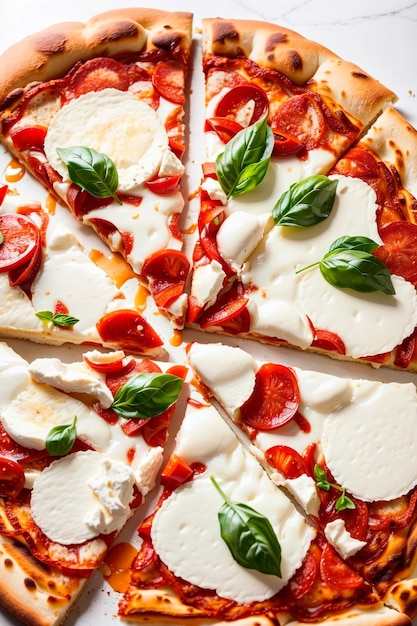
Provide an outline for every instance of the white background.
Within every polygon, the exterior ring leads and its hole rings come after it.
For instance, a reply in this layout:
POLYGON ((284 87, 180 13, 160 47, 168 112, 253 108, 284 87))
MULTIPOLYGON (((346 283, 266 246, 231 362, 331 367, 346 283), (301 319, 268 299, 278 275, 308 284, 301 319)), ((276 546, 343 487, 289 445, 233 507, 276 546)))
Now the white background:
MULTIPOLYGON (((399 97, 396 107, 417 128, 417 3, 410 0, 338 0, 175 0, 159 0, 157 4, 149 3, 152 8, 190 11, 194 13, 194 68, 190 77, 190 147, 186 155, 185 197, 196 190, 200 177, 199 162, 203 157, 201 145, 203 110, 199 98, 202 93, 202 79, 200 69, 201 53, 199 31, 202 17, 218 17, 264 20, 281 24, 325 45, 339 55, 355 63, 396 92, 399 97)), ((71 21, 85 21, 94 14, 110 9, 139 4, 128 0, 8 0, 0 0, 0 52, 22 37, 56 22, 71 21)), ((374 369, 369 366, 343 363, 326 358, 258 344, 222 338, 224 342, 241 345, 252 352, 257 358, 273 358, 287 364, 347 376, 406 382, 415 382, 417 374, 374 369)), ((90 582, 82 598, 67 621, 67 626, 90 626, 97 624, 104 626, 123 622, 116 617, 118 595, 111 590, 98 572, 90 582)), ((182 361, 184 344, 194 339, 207 342, 220 341, 219 337, 184 331, 182 346, 175 348, 171 345, 172 331, 166 322, 156 317, 150 321, 159 329, 166 343, 168 359, 182 361)), ((59 355, 64 361, 78 358, 82 350, 76 347, 50 348, 13 340, 12 346, 25 357, 59 355)), ((132 520, 120 539, 134 541, 138 518, 132 520)), ((25 177, 22 186, 38 197, 43 198, 45 193, 25 177)), ((183 219, 185 228, 192 223, 197 206, 195 201, 189 207, 189 214, 183 219)), ((91 235, 77 225, 77 230, 86 247, 92 247, 91 235)), ((0 623, 9 626, 19 624, 0 608, 0 623)), ((9 160, 0 148, 0 179, 9 160)))

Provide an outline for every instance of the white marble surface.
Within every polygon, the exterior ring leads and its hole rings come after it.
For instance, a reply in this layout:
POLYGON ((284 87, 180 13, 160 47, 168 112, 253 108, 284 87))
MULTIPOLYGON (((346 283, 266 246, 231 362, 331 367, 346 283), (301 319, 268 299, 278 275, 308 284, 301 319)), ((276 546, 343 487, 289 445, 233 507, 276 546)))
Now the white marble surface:
MULTIPOLYGON (((230 17, 271 21, 293 29, 305 36, 318 41, 346 59, 351 60, 395 91, 399 97, 397 108, 417 128, 417 0, 349 0, 342 2, 335 0, 233 0, 160 0, 148 5, 168 10, 186 10, 194 13, 196 34, 195 67, 191 77, 192 98, 197 98, 201 88, 199 44, 198 30, 202 17, 230 17)), ((83 21, 98 12, 122 6, 147 5, 129 0, 37 0, 0 0, 0 51, 31 32, 60 21, 83 21)), ((364 366, 351 366, 313 355, 303 355, 282 349, 270 348, 251 343, 249 347, 257 357, 266 358, 274 350, 274 356, 286 363, 338 374, 385 380, 415 381, 415 375, 377 370, 364 366)), ((121 622, 115 617, 118 597, 102 580, 101 574, 97 573, 90 582, 82 600, 67 621, 66 626, 91 626, 96 623, 105 626, 121 622)), ((193 190, 199 175, 198 162, 200 148, 197 142, 201 119, 201 107, 191 112, 192 125, 191 144, 186 164, 191 173, 188 178, 189 192, 193 190)), ((0 608, 0 624, 7 626, 18 625, 16 621, 0 608)), ((30 356, 31 346, 23 342, 15 342, 15 346, 25 355, 30 356)), ((133 520, 123 537, 128 540, 135 535, 137 520, 133 520)), ((36 353, 50 355, 53 349, 36 347, 36 353)), ((0 155, 0 177, 3 173, 4 161, 0 155)), ((190 340, 190 335, 184 334, 184 341, 190 340)), ((169 356, 176 359, 174 350, 169 356)))

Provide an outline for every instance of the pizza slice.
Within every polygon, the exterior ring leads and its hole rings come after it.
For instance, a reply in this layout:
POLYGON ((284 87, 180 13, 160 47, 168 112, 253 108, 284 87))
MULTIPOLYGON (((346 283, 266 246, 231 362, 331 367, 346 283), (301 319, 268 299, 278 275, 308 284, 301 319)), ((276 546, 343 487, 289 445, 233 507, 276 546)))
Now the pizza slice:
POLYGON ((415 588, 417 577, 417 555, 415 538, 417 526, 417 472, 415 448, 417 444, 417 396, 413 383, 385 383, 360 379, 340 378, 332 375, 292 368, 276 362, 259 362, 243 350, 219 344, 204 345, 192 344, 188 353, 189 362, 208 396, 216 398, 227 415, 239 429, 249 437, 253 453, 268 470, 275 483, 285 488, 307 515, 316 522, 328 540, 345 560, 371 584, 385 603, 412 617, 416 616, 414 596, 411 590, 415 588))
POLYGON ((131 582, 119 604, 119 615, 150 623, 230 624, 238 626, 289 624, 295 626, 308 623, 337 624, 346 626, 412 624, 408 617, 383 605, 368 583, 341 558, 322 533, 310 525, 285 494, 273 484, 255 457, 248 452, 214 407, 191 388, 185 415, 177 435, 175 448, 161 473, 162 494, 153 511, 138 528, 142 543, 131 567, 131 582))
POLYGON ((85 353, 82 362, 65 363, 56 358, 40 358, 28 363, 4 343, 0 345, 0 466, 1 470, 0 493, 0 603, 28 626, 54 626, 62 622, 91 574, 99 567, 106 552, 116 536, 153 487, 160 467, 169 424, 183 384, 184 368, 129 356, 120 351, 104 354, 95 349, 85 353))
POLYGON ((389 106, 394 94, 358 69, 317 45, 277 26, 209 20, 204 23, 203 64, 206 80, 206 161, 203 165, 203 180, 187 322, 194 328, 321 352, 337 358, 364 360, 397 367, 414 367, 405 354, 417 323, 412 254, 416 196, 414 177, 417 148, 417 131, 389 106), (386 229, 384 239, 381 228, 393 220, 413 223, 386 229), (365 147, 369 158, 355 161, 353 156, 365 147))
POLYGON ((148 9, 132 8, 114 10, 96 16, 86 23, 70 23, 58 24, 26 38, 5 51, 0 58, 1 76, 0 84, 1 138, 9 150, 46 188, 55 199, 69 208, 77 219, 93 228, 111 249, 120 253, 149 288, 158 307, 166 312, 175 326, 182 327, 187 299, 183 292, 190 265, 182 250, 182 235, 178 226, 184 200, 179 188, 184 169, 181 159, 185 149, 184 107, 186 82, 191 43, 192 14, 148 9))
POLYGON ((29 200, 5 185, 0 187, 0 302, 0 336, 24 339, 47 344, 60 345, 65 343, 97 345, 115 349, 124 349, 134 353, 157 357, 161 357, 164 352, 162 339, 135 306, 136 294, 140 285, 134 273, 123 268, 120 263, 116 264, 117 276, 101 267, 99 258, 97 264, 84 251, 73 231, 69 230, 60 219, 48 210, 48 206, 29 200))

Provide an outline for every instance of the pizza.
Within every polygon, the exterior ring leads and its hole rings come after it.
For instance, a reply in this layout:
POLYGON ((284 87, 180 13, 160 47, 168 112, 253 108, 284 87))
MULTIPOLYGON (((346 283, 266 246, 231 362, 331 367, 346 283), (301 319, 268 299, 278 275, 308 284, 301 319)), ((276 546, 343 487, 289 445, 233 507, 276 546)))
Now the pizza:
POLYGON ((3 198, 0 208, 0 227, 3 239, 0 256, 0 333, 2 337, 25 339, 50 345, 75 344, 87 344, 161 357, 165 352, 162 339, 136 307, 135 294, 139 288, 136 276, 119 262, 114 264, 118 276, 101 266, 97 250, 98 264, 86 253, 73 231, 67 228, 64 223, 55 219, 46 206, 10 192, 9 187, 4 185, 1 191, 3 198), (132 281, 136 289, 128 291, 127 286, 132 287, 132 281))
MULTIPOLYGON (((213 406, 192 389, 174 449, 161 473, 163 491, 154 510, 137 529, 143 541, 131 568, 131 582, 119 605, 119 616, 138 617, 152 624, 162 615, 171 618, 170 623, 184 624, 190 618, 200 618, 199 624, 288 624, 297 625, 315 622, 326 624, 411 624, 407 617, 384 605, 368 583, 341 558, 322 532, 307 522, 288 497, 274 485, 256 458, 246 449, 213 406)), ((192 364, 194 345, 189 353, 192 364)))
POLYGON ((203 21, 203 68, 205 79, 205 123, 206 159, 202 168, 203 176, 197 240, 194 249, 187 323, 193 328, 324 353, 333 357, 407 369, 416 369, 414 349, 417 318, 415 286, 415 236, 417 132, 392 106, 396 97, 366 73, 323 48, 279 26, 235 20, 209 19, 203 21))
POLYGON ((1 118, 1 137, 8 149, 46 188, 53 198, 68 207, 76 219, 93 228, 112 250, 121 254, 150 289, 157 305, 171 318, 174 326, 183 326, 187 297, 183 292, 190 264, 182 251, 182 236, 178 225, 184 202, 179 186, 184 169, 181 158, 185 149, 184 114, 185 88, 191 43, 191 14, 130 8, 111 11, 96 16, 87 23, 59 24, 27 38, 8 49, 0 59, 3 72, 0 86, 1 118))
POLYGON ((343 378, 288 366, 275 362, 260 362, 243 349, 219 344, 204 345, 195 343, 191 345, 188 353, 189 361, 207 396, 218 401, 228 417, 248 438, 254 455, 266 468, 274 482, 285 489, 309 518, 315 522, 338 553, 374 588, 385 603, 411 616, 415 616, 413 589, 416 583, 417 475, 414 448, 417 443, 417 398, 415 385, 411 383, 380 382, 361 379, 343 378))
POLYGON ((1 477, 0 486, 0 565, 1 571, 0 602, 26 624, 47 626, 61 623, 92 573, 97 570, 108 548, 153 487, 160 467, 169 424, 183 383, 183 367, 127 356, 121 350, 105 353, 95 350, 86 352, 82 361, 66 363, 56 358, 38 358, 29 363, 3 342, 0 346, 0 386, 2 390, 0 412, 1 477))

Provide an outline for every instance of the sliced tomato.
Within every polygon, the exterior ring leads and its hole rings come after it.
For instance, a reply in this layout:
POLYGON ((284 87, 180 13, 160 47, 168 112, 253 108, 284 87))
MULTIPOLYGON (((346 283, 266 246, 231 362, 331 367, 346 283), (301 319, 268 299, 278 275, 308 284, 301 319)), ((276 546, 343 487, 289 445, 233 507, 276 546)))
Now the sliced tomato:
POLYGON ((185 254, 177 250, 171 249, 158 251, 147 257, 143 265, 142 274, 148 282, 149 288, 157 306, 161 308, 169 307, 183 292, 190 268, 190 264, 188 259, 185 254))
POLYGON ((125 367, 119 371, 106 374, 106 383, 113 395, 115 395, 116 391, 123 385, 127 383, 132 376, 142 373, 161 373, 161 369, 157 363, 144 357, 141 361, 137 361, 133 358, 127 362, 125 367))
POLYGON ((174 61, 160 61, 156 66, 152 76, 152 82, 154 87, 162 97, 169 101, 182 106, 185 102, 185 82, 184 71, 182 65, 174 61))
POLYGON ((347 350, 343 341, 337 334, 330 331, 325 330, 321 329, 314 329, 314 339, 311 346, 324 350, 337 352, 338 354, 345 355, 347 350))
POLYGON ((118 357, 113 360, 104 362, 94 361, 84 354, 83 358, 87 365, 99 373, 112 374, 116 373, 120 375, 127 371, 131 366, 132 357, 125 356, 120 358, 118 357))
POLYGON ((206 119, 205 124, 204 131, 214 131, 222 142, 225 144, 229 142, 237 133, 243 129, 243 126, 234 120, 226 117, 212 117, 206 119))
POLYGON ((269 465, 280 472, 286 479, 291 479, 296 478, 306 473, 306 470, 303 459, 299 453, 291 447, 284 445, 277 445, 266 450, 265 457, 269 465))
POLYGON ((253 112, 248 125, 252 124, 268 113, 269 109, 269 103, 267 95, 264 90, 252 83, 245 83, 233 87, 223 95, 217 104, 215 111, 215 117, 228 118, 236 121, 238 115, 249 103, 253 103, 253 112))
POLYGON ((320 562, 320 570, 322 578, 330 587, 338 589, 353 589, 363 585, 364 582, 362 577, 351 568, 338 554, 334 548, 329 544, 324 545, 320 562))
POLYGON ((12 459, 4 457, 0 457, 0 496, 8 498, 16 498, 23 489, 25 481, 25 475, 23 470, 19 463, 12 459))
POLYGON ((177 175, 178 176, 167 176, 158 178, 151 180, 145 182, 146 186, 153 192, 157 194, 164 195, 170 194, 175 192, 178 188, 181 176, 177 175))
POLYGON ((27 294, 30 290, 33 282, 41 266, 43 257, 42 252, 42 247, 39 243, 33 255, 26 264, 14 269, 9 272, 9 282, 12 287, 20 286, 27 294))
POLYGON ((202 165, 202 169, 203 177, 206 178, 210 178, 217 179, 216 164, 215 162, 204 162, 202 165))
MULTIPOLYGON (((199 321, 201 328, 207 328, 215 326, 221 326, 224 330, 227 324, 230 329, 230 323, 243 313, 246 310, 248 299, 244 297, 234 299, 234 298, 229 299, 225 302, 219 301, 219 306, 215 305, 209 309, 202 315, 199 321)), ((246 322, 247 327, 245 331, 241 328, 236 332, 247 332, 249 329, 247 322, 250 322, 249 318, 246 322)))
POLYGON ((26 448, 17 443, 9 436, 0 421, 0 457, 6 457, 13 460, 25 463, 29 463, 43 459, 49 456, 46 450, 38 450, 26 448))
POLYGON ((123 309, 111 312, 105 315, 97 322, 96 327, 101 339, 106 342, 118 345, 122 348, 138 353, 142 353, 148 350, 162 346, 163 342, 159 336, 145 319, 139 313, 129 309, 123 309))
POLYGON ((0 233, 2 234, 3 240, 0 246, 0 272, 9 271, 27 262, 35 253, 39 245, 40 235, 39 230, 33 220, 26 216, 15 214, 5 214, 0 216, 0 233))
POLYGON ((396 348, 395 352, 395 356, 394 363, 396 367, 404 369, 408 367, 414 356, 416 352, 417 342, 417 329, 415 329, 411 335, 403 340, 403 342, 396 348))
POLYGON ((388 268, 391 274, 402 276, 406 280, 417 286, 417 225, 406 221, 399 221, 388 224, 379 231, 384 244, 374 251, 374 255, 382 261, 388 268))
POLYGON ((7 194, 8 190, 8 185, 6 184, 0 184, 0 206, 1 206, 7 194))
POLYGON ((78 67, 72 75, 69 90, 77 97, 86 93, 99 91, 108 88, 112 88, 124 91, 128 89, 130 81, 129 73, 125 66, 112 58, 99 57, 94 59, 87 60, 78 67))
POLYGON ((161 473, 160 481, 163 486, 173 489, 185 483, 193 477, 193 470, 186 461, 176 454, 172 453, 161 473))
POLYGON ((36 125, 34 126, 19 127, 11 130, 10 135, 11 139, 16 150, 21 151, 33 149, 43 150, 47 129, 45 126, 36 125))
POLYGON ((271 127, 277 133, 281 133, 285 136, 289 136, 302 143, 308 151, 319 146, 324 136, 326 129, 326 122, 321 108, 316 100, 308 94, 298 94, 283 102, 276 111, 271 121, 271 127))
POLYGON ((281 132, 277 132, 272 129, 274 136, 274 141, 273 156, 287 156, 296 154, 300 152, 305 148, 302 142, 296 138, 288 135, 285 135, 281 132))
POLYGON ((280 427, 289 422, 298 410, 300 399, 300 395, 296 376, 291 369, 280 364, 264 363, 256 374, 254 390, 249 398, 241 408, 241 419, 248 425, 258 430, 269 430, 280 427))

